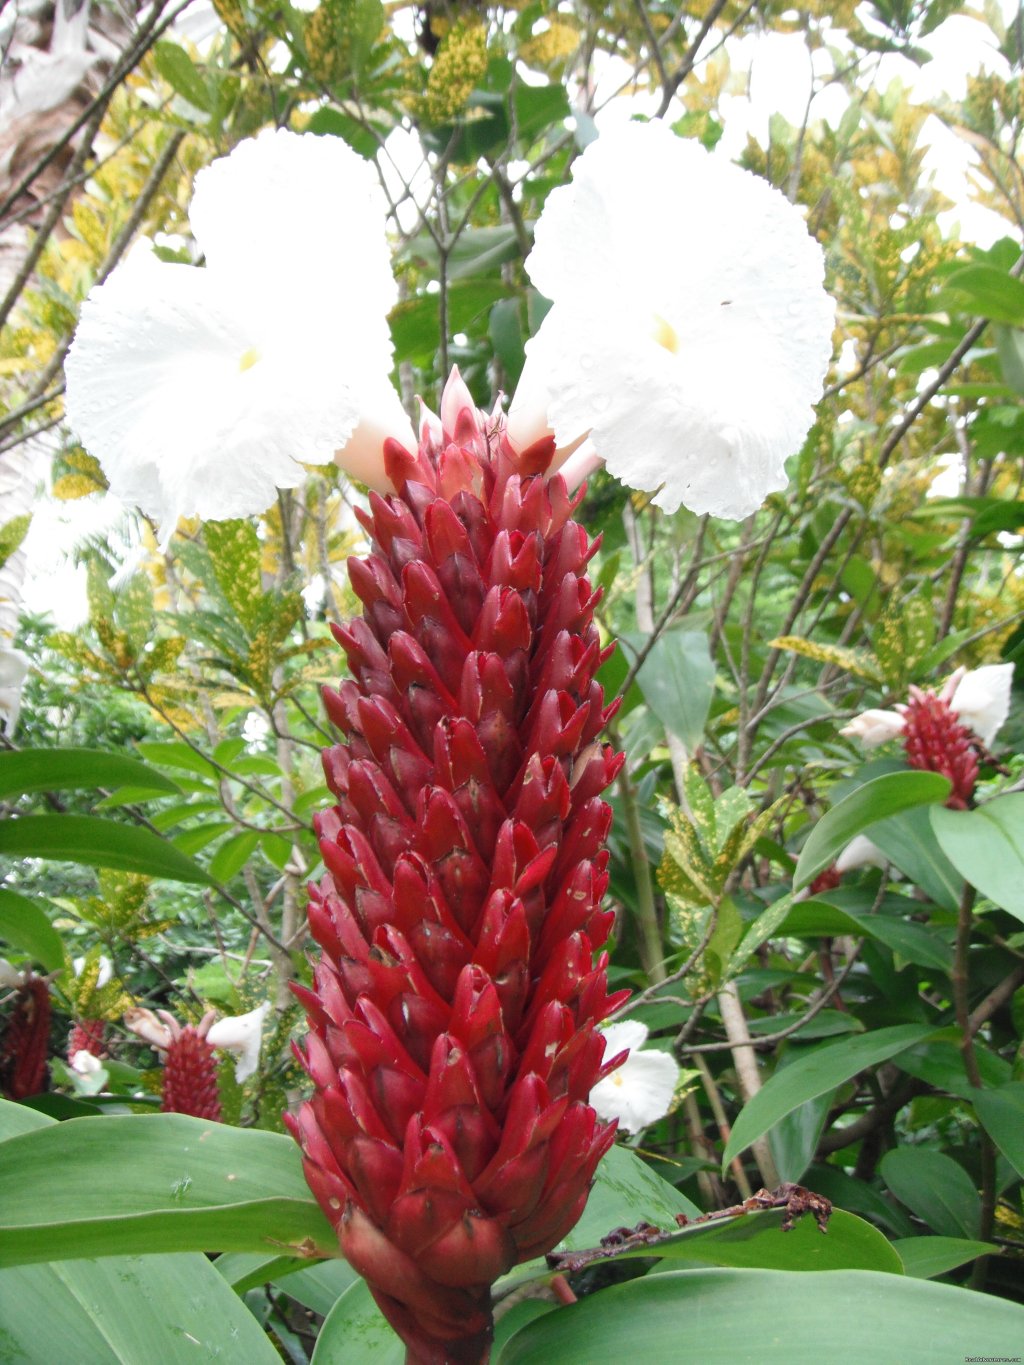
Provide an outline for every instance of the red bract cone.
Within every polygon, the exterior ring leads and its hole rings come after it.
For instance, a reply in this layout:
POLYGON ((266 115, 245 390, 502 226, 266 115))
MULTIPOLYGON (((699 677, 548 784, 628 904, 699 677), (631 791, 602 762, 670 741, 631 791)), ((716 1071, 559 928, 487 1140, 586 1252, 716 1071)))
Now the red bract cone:
POLYGON ((978 775, 978 760, 975 748, 976 736, 958 718, 956 714, 942 697, 911 688, 909 701, 903 709, 904 722, 903 741, 909 764, 914 768, 939 773, 949 778, 954 786, 945 804, 952 809, 967 809, 973 795, 978 775))
POLYGON ((347 740, 323 754, 327 780, 339 803, 316 822, 327 873, 311 894, 310 931, 323 950, 312 991, 297 988, 311 1026, 303 1061, 315 1085, 314 1097, 289 1124, 303 1147, 306 1176, 352 1265, 366 1278, 382 1310, 417 1363, 486 1361, 492 1333, 490 1285, 513 1265, 547 1251, 573 1227, 583 1210, 598 1162, 615 1137, 586 1101, 604 1067, 604 1038, 595 1027, 625 996, 607 997, 604 944, 613 917, 602 912, 610 808, 599 798, 622 761, 596 739, 610 714, 594 675, 604 657, 592 617, 597 599, 584 571, 595 547, 571 517, 574 506, 560 477, 545 478, 554 442, 514 453, 499 415, 483 418, 456 372, 444 392, 440 421, 428 413, 416 457, 389 441, 383 453, 399 496, 371 496, 372 556, 350 564, 350 579, 364 606, 364 616, 335 632, 348 657, 351 679, 324 695, 328 712, 347 740))
POLYGON ((101 1018, 89 1018, 76 1021, 70 1030, 67 1048, 67 1056, 70 1063, 79 1052, 87 1052, 97 1057, 103 1057, 106 1052, 106 1021, 101 1018))
POLYGON ((51 1019, 51 1004, 48 983, 44 977, 29 975, 15 995, 14 1004, 0 1043, 0 1092, 11 1100, 19 1101, 43 1091, 46 1085, 48 1048, 51 1019))
POLYGON ((206 1034, 215 1017, 212 1012, 206 1015, 198 1027, 188 1025, 183 1027, 162 1011, 162 1018, 169 1021, 171 1036, 166 1052, 163 1075, 162 1112, 184 1114, 221 1122, 221 1108, 217 1078, 217 1064, 212 1046, 206 1041, 206 1034))

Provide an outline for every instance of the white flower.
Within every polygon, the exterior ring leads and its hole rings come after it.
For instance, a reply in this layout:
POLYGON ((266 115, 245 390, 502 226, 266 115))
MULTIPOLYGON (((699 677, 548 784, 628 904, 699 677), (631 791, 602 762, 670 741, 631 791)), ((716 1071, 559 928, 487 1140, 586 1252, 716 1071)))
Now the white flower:
POLYGON ((83 1049, 76 1052, 71 1058, 69 1064, 71 1070, 82 1076, 94 1075, 104 1070, 101 1060, 89 1051, 83 1049))
MULTIPOLYGON (((100 955, 98 962, 98 971, 94 989, 102 989, 112 978, 113 970, 111 960, 104 955, 100 955)), ((73 958, 73 970, 76 977, 81 975, 87 959, 83 956, 73 958)))
POLYGON ((633 1020, 607 1026, 603 1031, 607 1041, 605 1057, 610 1058, 628 1047, 630 1054, 624 1063, 597 1084, 590 1092, 589 1102, 604 1120, 618 1119, 620 1128, 627 1132, 637 1132, 664 1116, 669 1110, 680 1073, 676 1061, 666 1053, 655 1050, 639 1052, 648 1035, 647 1027, 633 1020))
POLYGON ((158 519, 168 539, 179 515, 224 519, 263 511, 277 488, 295 487, 304 480, 302 464, 338 461, 350 474, 387 489, 380 449, 384 435, 412 445, 413 432, 389 380, 392 348, 385 314, 397 296, 385 234, 385 202, 372 167, 338 139, 267 130, 198 174, 190 212, 193 233, 206 257, 206 269, 162 262, 139 248, 87 299, 66 365, 68 422, 101 463, 114 492, 158 519))
POLYGON ((269 1002, 264 1002, 261 1006, 242 1016, 221 1018, 212 1025, 207 1034, 207 1041, 213 1046, 236 1054, 235 1078, 240 1084, 256 1071, 258 1065, 262 1038, 262 1030, 264 1019, 270 1008, 269 1002))
POLYGON ((1007 663, 996 665, 987 665, 975 670, 961 670, 950 681, 954 688, 948 703, 960 720, 977 734, 986 748, 991 746, 996 734, 1008 717, 1014 664, 1007 663))
POLYGON ((871 866, 884 869, 888 866, 889 861, 884 853, 866 835, 858 835, 843 849, 836 860, 835 867, 838 872, 843 873, 860 867, 871 866))
POLYGON ((602 134, 573 165, 573 184, 552 191, 539 220, 527 269, 536 287, 554 302, 537 335, 527 344, 527 362, 509 414, 510 437, 522 449, 551 429, 562 451, 589 435, 590 449, 577 461, 584 470, 599 455, 612 473, 631 487, 659 491, 653 500, 670 512, 682 503, 694 511, 738 519, 756 510, 768 493, 786 486, 784 460, 799 450, 810 427, 831 352, 834 305, 822 288, 823 258, 799 211, 769 184, 657 124, 631 124, 602 134))
POLYGON ((22 651, 4 646, 0 646, 0 720, 4 735, 13 735, 20 714, 21 698, 25 679, 31 662, 22 651))
POLYGON ((5 958, 0 957, 0 988, 9 989, 20 989, 26 979, 25 973, 20 972, 5 958))
POLYGON ((900 735, 905 727, 904 717, 899 711, 878 709, 866 710, 838 731, 845 737, 856 739, 867 749, 876 747, 900 735))

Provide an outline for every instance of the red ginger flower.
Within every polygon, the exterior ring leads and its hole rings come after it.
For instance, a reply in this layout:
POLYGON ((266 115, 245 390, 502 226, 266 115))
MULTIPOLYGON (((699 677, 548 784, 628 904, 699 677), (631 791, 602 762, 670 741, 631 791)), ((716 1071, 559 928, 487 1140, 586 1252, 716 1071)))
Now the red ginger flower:
POLYGON ((132 1007, 124 1012, 124 1024, 163 1054, 162 1112, 184 1114, 220 1123, 222 1115, 214 1050, 207 1037, 216 1017, 216 1011, 208 1011, 197 1026, 182 1024, 166 1010, 159 1010, 156 1015, 148 1009, 132 1007))
POLYGON ((416 457, 389 440, 383 455, 398 496, 372 496, 366 525, 374 553, 348 566, 364 615, 337 631, 352 677, 324 695, 328 714, 347 739, 324 753, 325 773, 338 804, 316 820, 327 875, 311 890, 310 931, 323 950, 312 991, 296 987, 311 1025, 303 1060, 316 1092, 288 1124, 302 1146, 306 1176, 350 1263, 366 1278, 379 1306, 416 1362, 477 1362, 487 1359, 492 1329, 490 1285, 513 1265, 548 1251, 575 1225, 583 1210, 598 1162, 612 1144, 616 1125, 599 1123, 588 1093, 622 1056, 603 1064, 605 1041, 596 1026, 626 995, 607 996, 605 942, 613 916, 603 912, 610 808, 599 798, 623 761, 596 738, 609 717, 595 673, 604 657, 592 616, 598 598, 584 572, 593 551, 560 476, 546 479, 552 440, 516 454, 499 413, 483 418, 456 372, 442 397, 440 420, 427 413, 416 457))
POLYGON ((49 1037, 52 1013, 48 982, 46 978, 29 973, 22 981, 14 997, 14 1004, 0 1043, 0 1093, 15 1102, 42 1092, 46 1087, 49 1037))
POLYGON ((106 1056, 106 1021, 102 1018, 83 1018, 74 1022, 69 1033, 67 1048, 67 1059, 71 1063, 79 1052, 86 1052, 98 1058, 106 1056))
POLYGON ((970 729, 962 723, 943 695, 935 695, 912 686, 909 701, 902 709, 904 724, 902 736, 907 759, 912 768, 940 773, 951 780, 952 790, 945 804, 951 809, 967 809, 973 795, 978 773, 977 738, 970 729))

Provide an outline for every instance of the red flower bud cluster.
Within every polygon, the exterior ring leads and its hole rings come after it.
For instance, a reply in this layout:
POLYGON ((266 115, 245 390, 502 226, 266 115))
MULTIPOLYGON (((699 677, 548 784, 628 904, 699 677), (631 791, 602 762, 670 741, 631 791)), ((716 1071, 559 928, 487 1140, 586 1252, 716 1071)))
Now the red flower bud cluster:
POLYGON ((940 773, 951 780, 953 787, 945 805, 952 809, 967 809, 973 796, 979 768, 976 750, 976 735, 962 723, 946 701, 935 695, 912 687, 909 701, 903 709, 905 726, 902 737, 909 764, 913 768, 940 773))
POLYGON ((371 556, 348 566, 364 615, 336 631, 352 677, 325 695, 326 710, 346 741, 324 752, 325 773, 338 804, 316 821, 327 875, 311 890, 310 929, 322 949, 313 990, 297 988, 311 1026, 302 1059, 316 1090, 290 1125, 302 1146, 307 1180, 339 1237, 342 1253, 367 1280, 380 1307, 417 1362, 477 1362, 487 1358, 492 1329, 490 1285, 513 1265, 548 1251, 572 1228, 582 1213, 598 1162, 614 1140, 614 1125, 601 1125, 587 1099, 592 1086, 622 1057, 604 1063, 604 1038, 596 1026, 624 997, 607 995, 605 943, 613 917, 603 911, 610 809, 600 797, 622 762, 597 739, 610 714, 594 674, 605 657, 592 617, 598 597, 585 572, 596 546, 571 518, 574 507, 561 477, 546 478, 552 440, 517 455, 505 436, 503 417, 478 414, 456 373, 445 390, 439 420, 428 413, 416 456, 390 441, 384 453, 398 496, 370 496, 371 556))
POLYGON ((211 1013, 198 1028, 192 1025, 176 1028, 167 1048, 163 1071, 162 1112, 184 1114, 220 1123, 222 1114, 217 1078, 217 1064, 213 1049, 206 1039, 205 1034, 213 1017, 211 1013))
POLYGON ((79 1052, 87 1052, 99 1058, 106 1055, 106 1021, 101 1018, 84 1018, 76 1021, 70 1030, 67 1047, 67 1057, 70 1063, 79 1052))
POLYGON ((30 974, 15 994, 13 1007, 0 1042, 0 1093, 15 1102, 42 1092, 46 1088, 49 1039, 52 1013, 48 982, 45 977, 30 974))

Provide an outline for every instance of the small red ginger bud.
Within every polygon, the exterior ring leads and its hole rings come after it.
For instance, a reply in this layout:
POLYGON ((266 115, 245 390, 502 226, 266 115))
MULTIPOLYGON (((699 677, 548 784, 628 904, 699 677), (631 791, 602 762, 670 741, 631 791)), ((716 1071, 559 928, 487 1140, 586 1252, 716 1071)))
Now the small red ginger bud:
POLYGON ((947 702, 943 698, 911 688, 911 699, 903 710, 904 722, 903 741, 908 760, 912 768, 940 773, 950 779, 953 788, 945 804, 952 809, 967 809, 972 799, 978 774, 978 763, 973 732, 962 724, 947 702))
POLYGON ((836 865, 833 864, 821 872, 810 884, 809 890, 811 897, 839 887, 842 879, 841 874, 836 865))
POLYGON ((51 1004, 47 979, 31 974, 15 994, 14 1006, 0 1044, 0 1092, 17 1102, 45 1090, 47 1074, 47 1057, 51 1018, 51 1004))
POLYGON ((67 1048, 67 1057, 70 1063, 79 1052, 87 1052, 97 1057, 106 1056, 106 1021, 101 1018, 88 1018, 76 1021, 70 1030, 67 1048))
POLYGON ((215 1017, 212 1011, 206 1015, 198 1026, 187 1025, 182 1027, 168 1015, 164 1014, 172 1034, 166 1053, 163 1077, 162 1112, 184 1114, 217 1122, 221 1121, 221 1108, 217 1078, 217 1064, 212 1046, 206 1041, 206 1035, 215 1017))

